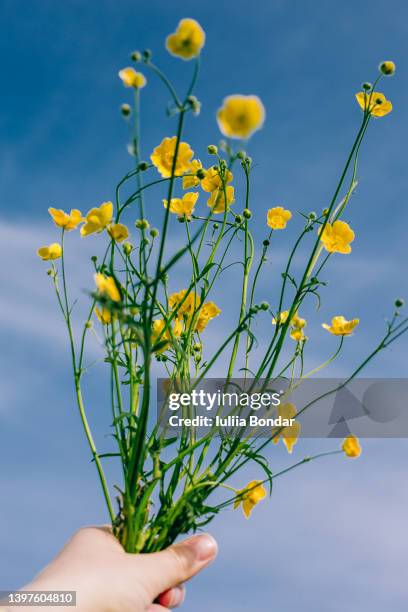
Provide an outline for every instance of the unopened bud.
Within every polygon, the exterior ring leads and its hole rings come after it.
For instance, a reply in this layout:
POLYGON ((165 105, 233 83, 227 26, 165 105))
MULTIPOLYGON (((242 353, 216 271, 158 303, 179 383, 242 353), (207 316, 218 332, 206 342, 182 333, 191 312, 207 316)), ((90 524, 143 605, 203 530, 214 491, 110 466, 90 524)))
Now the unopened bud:
POLYGON ((122 104, 121 107, 121 112, 124 117, 126 117, 130 116, 131 112, 131 108, 129 104, 122 104))
POLYGON ((123 249, 124 253, 128 256, 130 255, 133 249, 133 247, 131 243, 127 242, 125 244, 124 242, 123 249))
POLYGON ((396 66, 394 62, 392 61, 383 61, 379 66, 379 68, 380 72, 386 76, 390 76, 394 74, 396 70, 396 66))
POLYGON ((260 309, 266 311, 269 309, 269 303, 265 301, 262 301, 260 305, 260 309))
POLYGON ((240 225, 242 223, 243 219, 241 215, 237 215, 236 214, 235 219, 236 224, 240 225))
POLYGON ((243 150, 239 151, 238 151, 237 155, 236 155, 238 159, 244 160, 246 158, 246 154, 245 151, 241 151, 243 150))
POLYGON ((317 218, 317 214, 313 211, 311 211, 308 216, 309 219, 311 220, 315 220, 317 218))
POLYGON ((141 171, 145 171, 149 168, 149 164, 145 161, 141 161, 138 166, 138 169, 141 171))
POLYGON ((202 347, 200 343, 195 343, 193 347, 193 351, 196 352, 200 352, 202 347))
POLYGON ((252 216, 252 212, 247 208, 246 207, 243 211, 243 215, 245 219, 250 219, 252 216))
POLYGON ((188 102, 190 105, 193 112, 196 116, 200 114, 201 108, 201 104, 199 100, 198 100, 196 96, 192 95, 188 97, 188 102))
POLYGON ((150 234, 152 238, 156 238, 159 234, 159 230, 156 228, 151 228, 150 233, 150 234))
POLYGON ((212 155, 216 155, 218 153, 218 149, 217 146, 213 145, 208 145, 207 149, 208 153, 208 154, 212 155))
POLYGON ((266 247, 268 247, 270 245, 270 241, 267 239, 266 238, 263 242, 263 246, 266 247))
POLYGON ((364 82, 362 85, 362 89, 366 91, 368 91, 372 89, 372 84, 369 82, 364 82))
POLYGON ((95 256, 91 256, 91 261, 94 263, 98 262, 97 261, 97 256, 93 255, 95 256))
POLYGON ((135 222, 135 227, 138 229, 145 230, 149 228, 149 222, 145 219, 140 219, 135 222))
POLYGON ((151 59, 152 55, 152 51, 149 49, 145 49, 142 54, 143 59, 146 63, 147 62, 151 59))
POLYGON ((399 298, 395 300, 395 307, 398 308, 399 308, 403 307, 405 302, 404 301, 402 298, 399 298))
POLYGON ((85 326, 86 329, 90 329, 94 326, 93 325, 92 321, 88 320, 90 321, 86 321, 85 326))
POLYGON ((142 55, 139 51, 135 51, 131 53, 131 59, 135 62, 140 62, 142 59, 142 55))

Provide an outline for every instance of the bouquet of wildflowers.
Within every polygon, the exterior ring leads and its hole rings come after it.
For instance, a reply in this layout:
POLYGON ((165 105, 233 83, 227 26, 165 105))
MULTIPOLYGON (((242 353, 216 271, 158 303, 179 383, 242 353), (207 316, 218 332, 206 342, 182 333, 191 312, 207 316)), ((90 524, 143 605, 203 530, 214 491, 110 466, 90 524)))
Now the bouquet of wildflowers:
MULTIPOLYGON (((240 507, 248 518, 256 505, 266 497, 276 475, 271 466, 270 447, 281 440, 291 454, 301 432, 296 417, 310 406, 299 409, 291 402, 281 402, 275 409, 283 424, 271 430, 269 437, 250 436, 245 428, 238 435, 220 436, 215 426, 199 437, 193 427, 183 426, 178 435, 169 436, 153 419, 153 368, 161 368, 168 392, 174 388, 190 391, 216 368, 225 367, 226 385, 239 370, 251 379, 251 389, 264 389, 277 377, 302 380, 339 356, 346 337, 351 336, 360 322, 334 313, 331 323, 321 322, 325 331, 333 336, 335 352, 312 372, 304 373, 304 355, 309 343, 302 309, 308 299, 321 300, 322 275, 332 257, 350 255, 355 234, 343 215, 356 185, 357 162, 363 138, 373 119, 384 117, 392 111, 392 103, 376 89, 380 79, 395 72, 393 61, 383 61, 374 84, 364 83, 356 98, 362 113, 356 136, 327 207, 320 213, 294 213, 279 205, 266 210, 251 210, 252 160, 243 149, 254 132, 261 129, 265 118, 265 107, 256 95, 232 95, 225 99, 215 118, 225 140, 196 155, 184 132, 186 116, 200 114, 200 103, 194 95, 206 34, 194 19, 183 19, 165 43, 169 53, 193 64, 191 84, 181 97, 168 77, 153 63, 150 51, 132 53, 132 62, 142 65, 143 73, 130 66, 118 72, 123 85, 132 93, 132 104, 123 104, 121 111, 131 130, 130 152, 133 165, 115 187, 113 198, 88 211, 48 209, 61 234, 60 241, 39 248, 38 255, 52 267, 48 270, 67 329, 78 409, 115 534, 128 552, 153 552, 168 546, 181 534, 199 529, 225 507, 240 507), (96 331, 103 351, 115 449, 111 452, 99 452, 88 419, 83 393, 87 369, 84 363, 89 333, 96 331), (79 228, 84 240, 101 241, 105 255, 92 258, 88 277, 96 283, 88 292, 89 313, 84 321, 73 323, 73 305, 68 279, 69 234, 79 228), (147 71, 163 83, 173 128, 143 161, 140 137, 141 96, 148 95, 147 71), (276 233, 296 232, 287 264, 274 281, 272 294, 259 296, 259 282, 276 233), (239 303, 228 312, 221 312, 216 298, 221 282, 225 286, 231 250, 240 250, 241 292, 239 303), (225 335, 210 354, 206 348, 206 332, 216 317, 224 317, 225 335), (104 462, 119 460, 123 479, 116 486, 116 499, 105 475, 104 462), (255 479, 238 489, 231 486, 231 478, 252 461, 255 479), (266 350, 258 350, 253 324, 259 316, 268 316, 268 324, 262 326, 266 350), (163 208, 161 230, 151 227, 146 212, 151 206, 163 208), (264 242, 256 245, 251 229, 255 217, 265 219, 264 242), (300 275, 293 267, 300 248, 309 250, 300 275), (181 264, 185 278, 181 286, 170 289, 170 280, 181 264), (169 234, 178 235, 183 246, 173 253, 169 245, 169 234), (188 261, 190 273, 184 273, 188 261)), ((350 372, 349 381, 360 372, 364 365, 408 329, 408 319, 401 316, 402 300, 398 300, 383 336, 364 361, 350 372)), ((350 434, 336 452, 355 458, 362 452, 357 437, 350 434)), ((285 472, 316 457, 309 457, 288 466, 285 472)))

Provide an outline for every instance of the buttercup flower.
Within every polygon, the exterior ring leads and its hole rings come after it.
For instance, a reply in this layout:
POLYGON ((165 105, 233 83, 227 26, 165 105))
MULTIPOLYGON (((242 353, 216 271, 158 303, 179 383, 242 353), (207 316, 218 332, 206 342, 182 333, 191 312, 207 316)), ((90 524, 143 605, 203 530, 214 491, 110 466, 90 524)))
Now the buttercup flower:
POLYGON ((60 258, 62 254, 62 246, 58 243, 53 243, 49 245, 41 247, 37 250, 37 254, 43 261, 50 260, 54 260, 60 258))
MULTIPOLYGON (((296 312, 292 317, 290 324, 292 328, 290 333, 290 337, 294 340, 298 342, 306 340, 307 338, 304 334, 303 329, 307 324, 306 319, 300 318, 296 312)), ((276 318, 273 316, 272 322, 273 326, 277 324, 282 325, 288 320, 289 311, 287 310, 278 314, 276 318)))
POLYGON ((198 309, 201 304, 201 299, 195 292, 191 292, 185 297, 187 293, 186 288, 180 291, 169 296, 169 300, 168 301, 169 307, 172 311, 177 310, 176 315, 177 319, 182 319, 186 316, 189 320, 198 309))
POLYGON ((323 231, 320 231, 320 239, 323 243, 324 247, 328 252, 332 253, 336 252, 344 254, 348 254, 352 251, 350 244, 355 239, 355 233, 346 222, 338 220, 333 223, 334 224, 327 223, 323 231))
POLYGON ((198 320, 196 325, 196 329, 199 333, 203 332, 210 320, 211 320, 217 316, 221 313, 221 309, 218 308, 214 302, 207 302, 203 304, 203 305, 199 313, 198 320))
POLYGON ((93 208, 87 213, 86 218, 86 223, 81 228, 80 232, 82 236, 86 236, 98 232, 98 233, 102 231, 111 223, 113 215, 113 205, 111 201, 100 204, 100 207, 93 208))
POLYGON ((272 208, 267 211, 267 225, 271 228, 275 230, 280 230, 285 228, 288 221, 292 218, 292 213, 288 210, 287 210, 280 206, 272 208))
POLYGON ((297 342, 308 340, 304 333, 303 328, 307 325, 306 320, 298 316, 297 312, 292 318, 291 322, 292 328, 290 333, 290 337, 297 342))
POLYGON ((119 223, 111 225, 108 228, 108 232, 112 239, 116 241, 117 242, 121 242, 125 240, 129 237, 129 231, 126 225, 119 223))
MULTIPOLYGON (((175 136, 170 138, 171 137, 164 138, 160 145, 155 148, 151 156, 151 160, 153 164, 158 170, 162 177, 167 178, 171 176, 173 161, 177 139, 175 136)), ((178 150, 177 159, 174 171, 175 175, 181 175, 187 172, 190 167, 190 161, 193 155, 193 152, 188 143, 180 142, 178 150)))
MULTIPOLYGON (((170 202, 170 212, 178 215, 179 219, 185 217, 190 220, 192 214, 199 195, 197 192, 189 192, 184 194, 182 198, 172 198, 170 202)), ((163 203, 165 208, 168 209, 168 201, 164 198, 163 203)))
POLYGON ((194 57, 198 56, 205 42, 205 33, 197 21, 189 18, 185 18, 180 21, 176 31, 168 36, 166 40, 166 48, 171 54, 179 57, 185 60, 189 60, 194 57))
MULTIPOLYGON (((288 453, 292 453, 293 447, 296 443, 300 434, 301 427, 299 422, 295 421, 294 423, 285 427, 278 427, 273 430, 273 441, 276 445, 281 437, 287 449, 288 453)), ((297 413, 296 406, 292 403, 287 403, 277 406, 277 415, 282 418, 282 425, 285 421, 289 422, 294 419, 297 413)))
MULTIPOLYGON (((205 178, 201 182, 201 186, 204 191, 211 193, 217 190, 222 188, 223 183, 217 166, 213 166, 207 170, 205 178)), ((230 183, 233 179, 233 175, 228 169, 225 174, 224 180, 225 184, 230 183)))
MULTIPOLYGON (((223 213, 226 207, 224 190, 225 189, 221 188, 213 191, 208 201, 207 200, 207 205, 211 208, 213 213, 223 213)), ((234 187, 230 186, 226 186, 225 188, 227 204, 227 210, 230 206, 235 200, 234 191, 234 187)))
POLYGON ((66 231, 70 231, 76 229, 79 224, 84 220, 81 211, 77 209, 71 209, 70 213, 65 212, 61 209, 57 209, 50 207, 48 211, 52 218, 56 226, 63 228, 66 231))
POLYGON ((196 172, 200 169, 202 169, 202 165, 200 161, 201 160, 193 159, 190 164, 188 171, 188 175, 184 176, 182 181, 182 185, 183 189, 187 189, 198 186, 200 183, 200 179, 196 176, 196 172))
POLYGON ((348 457, 355 458, 360 456, 362 451, 358 438, 351 434, 345 438, 342 445, 342 449, 348 457))
POLYGON ((103 325, 107 325, 111 323, 112 319, 112 316, 110 310, 104 307, 100 308, 96 306, 94 310, 96 315, 98 319, 103 325))
POLYGON ((121 295, 115 281, 113 277, 108 277, 101 273, 96 273, 94 276, 95 281, 98 291, 103 295, 113 301, 118 302, 121 300, 121 295))
POLYGON ((133 67, 127 67, 121 70, 120 70, 118 74, 123 83, 125 87, 132 87, 138 89, 143 88, 146 84, 146 80, 145 76, 141 73, 136 71, 133 67))
POLYGON ((222 108, 217 112, 217 119, 220 130, 225 136, 233 138, 246 139, 250 137, 254 132, 262 127, 265 117, 265 109, 260 99, 256 96, 252 95, 248 96, 242 95, 231 95, 224 99, 222 108))
MULTIPOLYGON (((153 321, 151 341, 153 347, 159 342, 166 342, 156 350, 155 348, 155 352, 160 353, 164 352, 168 347, 172 338, 169 326, 163 334, 166 323, 164 319, 157 319, 153 321)), ((180 321, 176 320, 173 327, 173 332, 175 337, 180 337, 182 330, 182 324, 180 321)))
POLYGON ((242 504, 243 512, 246 518, 249 518, 251 514, 254 507, 263 499, 268 495, 265 488, 260 480, 254 480, 249 482, 245 488, 237 491, 238 498, 234 501, 234 509, 238 508, 242 504))
POLYGON ((391 101, 387 100, 384 94, 374 91, 369 93, 361 91, 356 94, 356 99, 363 111, 369 110, 370 114, 376 117, 382 117, 388 114, 392 111, 392 105, 391 101))
POLYGON ((346 320, 344 316, 336 316, 332 318, 331 326, 325 323, 322 324, 322 327, 334 335, 341 336, 351 335, 354 329, 359 323, 359 319, 346 320))

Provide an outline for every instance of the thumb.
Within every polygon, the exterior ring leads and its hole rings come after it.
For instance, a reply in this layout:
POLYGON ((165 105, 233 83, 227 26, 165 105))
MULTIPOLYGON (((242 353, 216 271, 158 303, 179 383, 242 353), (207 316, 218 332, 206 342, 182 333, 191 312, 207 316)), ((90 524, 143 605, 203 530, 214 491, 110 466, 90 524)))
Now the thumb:
POLYGON ((145 584, 152 598, 156 598, 162 592, 186 581, 195 575, 209 564, 217 556, 217 544, 213 537, 208 534, 199 535, 191 537, 160 552, 144 555, 143 563, 145 571, 145 584))

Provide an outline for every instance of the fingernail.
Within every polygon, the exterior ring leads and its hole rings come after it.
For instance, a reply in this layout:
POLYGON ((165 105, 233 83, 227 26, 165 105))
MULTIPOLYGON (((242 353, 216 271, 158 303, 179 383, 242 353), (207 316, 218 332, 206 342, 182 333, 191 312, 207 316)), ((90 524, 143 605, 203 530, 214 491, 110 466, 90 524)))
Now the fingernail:
POLYGON ((197 561, 204 562, 208 562, 216 556, 218 548, 217 544, 215 540, 211 535, 207 534, 196 536, 187 541, 188 545, 194 550, 195 557, 197 561))

